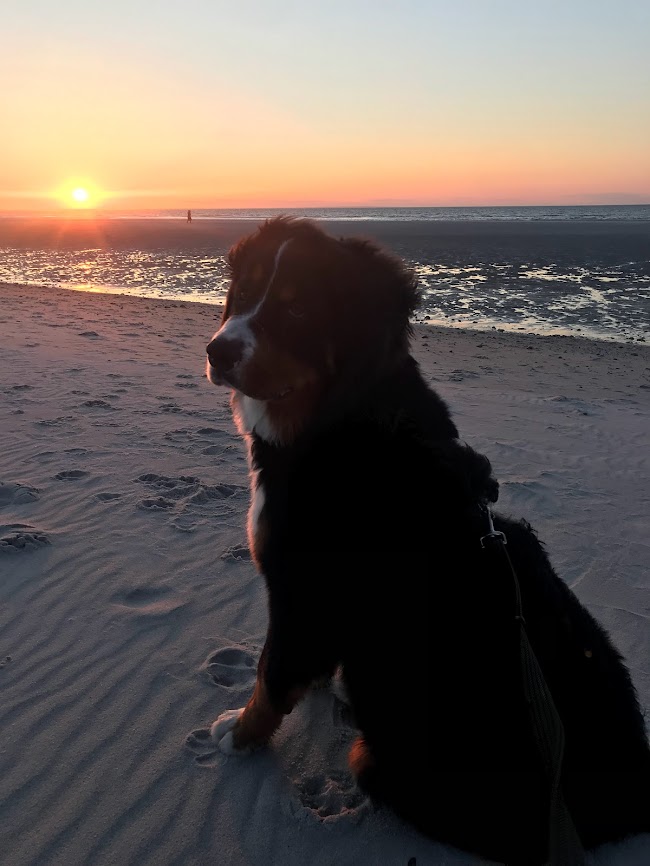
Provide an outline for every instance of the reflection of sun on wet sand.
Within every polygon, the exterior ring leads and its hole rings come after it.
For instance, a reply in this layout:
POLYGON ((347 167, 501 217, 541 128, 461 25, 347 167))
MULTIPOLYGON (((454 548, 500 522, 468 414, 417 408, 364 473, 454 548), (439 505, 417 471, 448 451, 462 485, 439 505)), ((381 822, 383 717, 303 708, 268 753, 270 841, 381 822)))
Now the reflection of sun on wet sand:
MULTIPOLYGON (((227 406, 227 394, 206 385, 203 354, 220 312, 215 306, 0 285, 0 635, 0 719, 4 736, 0 753, 0 863, 15 866, 46 863, 263 864, 405 863, 470 865, 468 857, 425 840, 389 816, 371 810, 351 783, 344 758, 356 731, 344 704, 325 689, 312 693, 287 719, 271 749, 245 764, 216 753, 205 732, 210 720, 248 699, 265 632, 265 592, 247 553, 245 530, 248 503, 246 458, 227 406)), ((467 441, 490 457, 501 485, 500 509, 529 518, 545 540, 556 569, 604 624, 627 659, 643 706, 650 711, 647 605, 647 484, 650 418, 650 348, 569 338, 415 327, 414 353, 433 386, 449 401, 467 441)), ((597 854, 597 866, 631 866, 650 861, 650 839, 637 839, 597 854)), ((409 705, 398 683, 386 683, 386 712, 409 705)), ((231 228, 216 226, 211 231, 224 241, 231 228)), ((408 647, 391 647, 408 666, 408 647)), ((156 226, 138 230, 153 243, 156 226)), ((196 219, 198 238, 209 231, 196 219)))

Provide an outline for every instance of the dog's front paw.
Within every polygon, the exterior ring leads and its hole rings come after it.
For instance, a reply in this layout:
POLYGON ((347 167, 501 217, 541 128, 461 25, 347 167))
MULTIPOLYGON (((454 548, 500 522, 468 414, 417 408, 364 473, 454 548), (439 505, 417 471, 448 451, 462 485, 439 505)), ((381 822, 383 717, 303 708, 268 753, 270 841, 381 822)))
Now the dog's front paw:
POLYGON ((245 708, 240 708, 226 711, 219 716, 212 725, 210 729, 210 736, 213 741, 218 744, 220 751, 228 755, 238 755, 242 756, 250 753, 253 749, 246 747, 237 747, 235 741, 234 734, 234 730, 245 708))

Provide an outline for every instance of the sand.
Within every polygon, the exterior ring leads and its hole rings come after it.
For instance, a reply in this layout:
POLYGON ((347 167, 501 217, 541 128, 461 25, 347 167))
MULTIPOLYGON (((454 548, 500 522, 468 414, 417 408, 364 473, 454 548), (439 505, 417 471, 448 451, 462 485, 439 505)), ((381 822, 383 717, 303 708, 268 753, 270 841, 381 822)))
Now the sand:
MULTIPOLYGON (((3 285, 0 289, 0 859, 3 866, 128 866, 364 864, 473 864, 470 856, 436 844, 369 804, 354 789, 345 768, 345 752, 354 735, 346 709, 327 691, 314 692, 287 718, 271 749, 247 759, 225 758, 207 744, 204 730, 220 712, 246 702, 265 635, 265 593, 246 550, 244 523, 248 501, 245 452, 231 422, 226 393, 208 385, 203 375, 204 346, 216 327, 218 311, 214 306, 3 285)), ((650 348, 578 339, 417 327, 414 350, 432 384, 450 403, 464 438, 491 458, 501 486, 500 510, 528 518, 538 529, 560 574, 611 633, 627 659, 645 709, 650 710, 649 504, 650 348)), ((650 863, 650 837, 641 837, 598 851, 593 863, 626 866, 650 863)), ((399 717, 408 709, 398 683, 386 683, 386 711, 399 717)))

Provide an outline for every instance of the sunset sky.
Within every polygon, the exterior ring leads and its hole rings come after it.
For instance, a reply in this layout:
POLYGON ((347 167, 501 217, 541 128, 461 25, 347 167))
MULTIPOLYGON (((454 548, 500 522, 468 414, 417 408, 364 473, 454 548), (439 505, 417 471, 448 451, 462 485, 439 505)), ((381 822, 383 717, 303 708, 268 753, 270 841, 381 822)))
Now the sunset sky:
POLYGON ((349 0, 315 4, 300 0, 184 0, 112 0, 102 4, 79 0, 3 0, 0 22, 0 210, 44 209, 76 187, 86 188, 107 208, 133 208, 388 204, 556 204, 650 202, 650 4, 645 0, 443 0, 349 0))

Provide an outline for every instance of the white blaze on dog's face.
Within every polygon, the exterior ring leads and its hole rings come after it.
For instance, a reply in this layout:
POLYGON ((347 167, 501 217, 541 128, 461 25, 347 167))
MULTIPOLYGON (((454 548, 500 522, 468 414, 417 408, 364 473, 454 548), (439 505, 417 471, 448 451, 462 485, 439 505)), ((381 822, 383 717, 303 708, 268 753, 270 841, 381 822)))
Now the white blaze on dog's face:
POLYGON ((221 325, 207 348, 207 378, 214 384, 232 387, 234 416, 241 433, 255 433, 266 441, 289 442, 305 425, 325 393, 345 375, 362 384, 366 371, 386 360, 387 352, 407 347, 408 315, 415 295, 412 280, 401 265, 364 242, 333 239, 310 222, 281 218, 265 223, 257 232, 241 241, 229 254, 232 278, 221 325))
POLYGON ((323 325, 322 303, 326 300, 324 293, 312 291, 304 248, 292 255, 293 237, 283 236, 274 231, 268 238, 261 232, 235 249, 231 257, 233 277, 221 326, 208 346, 207 377, 214 385, 228 385, 234 389, 233 404, 236 421, 242 433, 254 432, 268 441, 280 441, 299 426, 299 420, 320 389, 325 371, 321 356, 321 341, 311 332, 315 322, 323 325))
MULTIPOLYGON (((260 311, 267 297, 275 279, 282 254, 291 239, 287 239, 280 244, 274 258, 273 268, 261 296, 252 307, 244 308, 242 312, 237 312, 224 317, 220 330, 214 335, 213 340, 208 348, 207 377, 215 384, 229 384, 237 390, 241 389, 240 379, 246 374, 246 365, 254 355, 257 347, 257 338, 252 326, 255 317, 260 311), (220 378, 219 369, 221 369, 223 378, 220 378)), ((239 291, 239 308, 246 304, 246 292, 239 291)), ((257 278, 255 282, 259 284, 262 271, 259 265, 256 271, 257 278)))

